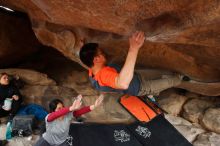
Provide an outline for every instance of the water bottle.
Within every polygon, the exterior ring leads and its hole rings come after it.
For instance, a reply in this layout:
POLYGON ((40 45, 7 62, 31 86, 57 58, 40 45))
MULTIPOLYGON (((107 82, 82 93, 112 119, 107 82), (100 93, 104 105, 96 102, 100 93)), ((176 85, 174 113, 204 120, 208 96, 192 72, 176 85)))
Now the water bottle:
POLYGON ((10 121, 9 123, 8 121, 6 128, 6 139, 8 140, 12 138, 12 127, 10 126, 12 126, 10 121))

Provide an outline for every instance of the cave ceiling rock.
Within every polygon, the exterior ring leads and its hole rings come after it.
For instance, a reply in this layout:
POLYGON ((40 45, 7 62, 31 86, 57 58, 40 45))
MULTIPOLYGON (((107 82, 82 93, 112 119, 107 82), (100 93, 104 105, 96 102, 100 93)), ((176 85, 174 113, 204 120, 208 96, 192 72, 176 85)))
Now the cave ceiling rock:
POLYGON ((100 0, 91 1, 85 0, 33 0, 2 0, 0 4, 19 11, 27 13, 31 20, 33 29, 38 39, 44 44, 55 48, 61 52, 67 57, 75 61, 80 62, 77 54, 80 47, 80 40, 85 38, 87 43, 92 41, 100 43, 107 48, 106 50, 114 55, 119 62, 123 60, 126 54, 126 50, 128 42, 124 40, 135 30, 141 30, 145 32, 148 41, 144 45, 138 58, 137 62, 137 66, 167 69, 171 71, 179 72, 189 76, 199 81, 210 82, 216 82, 220 80, 220 73, 219 64, 220 50, 219 46, 220 42, 220 0, 187 0, 181 1, 171 0, 167 1, 161 0, 154 1, 150 0, 110 0, 106 1, 100 0))

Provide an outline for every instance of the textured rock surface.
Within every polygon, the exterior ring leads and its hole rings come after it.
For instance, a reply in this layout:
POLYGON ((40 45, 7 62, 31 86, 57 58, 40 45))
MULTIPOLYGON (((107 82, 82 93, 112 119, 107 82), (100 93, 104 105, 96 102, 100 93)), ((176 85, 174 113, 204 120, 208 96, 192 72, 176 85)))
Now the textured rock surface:
POLYGON ((0 68, 5 67, 12 64, 18 63, 18 61, 24 60, 27 56, 37 51, 41 45, 38 41, 33 32, 31 28, 31 25, 29 20, 28 19, 27 15, 18 13, 19 14, 14 14, 6 12, 5 12, 0 9, 0 20, 1 18, 0 29, 0 68))
POLYGON ((47 75, 36 71, 25 69, 19 69, 13 68, 11 69, 0 69, 0 73, 1 73, 5 72, 9 74, 9 75, 18 76, 21 80, 30 85, 55 85, 56 83, 55 81, 49 78, 48 77, 47 75))
POLYGON ((204 95, 213 96, 220 96, 220 82, 212 83, 205 83, 197 82, 191 81, 193 82, 184 82, 180 85, 179 86, 180 88, 185 89, 189 91, 204 95))
POLYGON ((201 95, 191 92, 186 92, 185 95, 186 96, 190 98, 197 98, 201 97, 201 95))
POLYGON ((196 138, 199 135, 205 132, 205 130, 201 127, 198 125, 194 125, 192 124, 188 121, 180 117, 178 117, 171 115, 165 115, 165 118, 181 133, 188 141, 192 143, 196 138))
POLYGON ((183 117, 188 120, 192 122, 199 123, 199 119, 201 119, 203 114, 204 114, 204 111, 209 107, 213 105, 214 103, 208 100, 201 100, 197 99, 194 99, 187 101, 188 102, 184 105, 183 110, 183 117))
POLYGON ((162 109, 163 109, 170 114, 172 114, 176 116, 179 115, 183 105, 187 99, 187 97, 186 96, 182 96, 178 94, 174 93, 171 92, 171 93, 162 92, 159 97, 158 100, 159 103, 162 109))
POLYGON ((193 142, 193 145, 196 146, 219 146, 220 142, 220 135, 212 132, 208 133, 206 133, 202 134, 197 137, 196 141, 193 142))
POLYGON ((200 81, 205 81, 212 82, 220 80, 219 61, 220 54, 219 50, 220 31, 219 27, 220 9, 220 5, 218 0, 208 1, 199 0, 191 1, 177 1, 173 0, 167 1, 160 0, 156 1, 142 1, 114 0, 104 1, 100 0, 92 1, 75 0, 71 1, 65 0, 59 0, 55 1, 49 0, 34 0, 30 1, 26 0, 21 1, 17 0, 4 0, 0 2, 1 4, 20 11, 26 12, 32 20, 32 27, 37 37, 43 44, 54 47, 68 57, 75 61, 79 61, 77 57, 77 51, 80 46, 80 39, 85 38, 87 42, 93 41, 100 42, 109 54, 116 56, 116 61, 121 61, 126 54, 127 42, 127 37, 134 31, 138 29, 146 32, 148 42, 146 42, 140 52, 138 59, 138 66, 166 69, 173 71, 180 72, 200 81))
POLYGON ((220 108, 210 108, 207 110, 206 111, 202 120, 201 121, 202 124, 208 129, 215 132, 220 133, 220 108))
POLYGON ((67 88, 58 86, 32 86, 26 85, 21 91, 21 93, 24 97, 26 103, 34 103, 39 104, 43 106, 48 109, 49 102, 53 99, 58 98, 62 100, 66 106, 70 106, 72 102, 75 99, 72 97, 76 97, 77 95, 76 91, 72 89, 67 88))
POLYGON ((89 79, 88 78, 88 73, 85 71, 76 71, 78 70, 69 72, 69 75, 63 77, 61 81, 60 79, 59 85, 60 84, 63 86, 74 89, 79 93, 83 95, 94 95, 98 94, 98 91, 94 90, 90 83, 89 79))

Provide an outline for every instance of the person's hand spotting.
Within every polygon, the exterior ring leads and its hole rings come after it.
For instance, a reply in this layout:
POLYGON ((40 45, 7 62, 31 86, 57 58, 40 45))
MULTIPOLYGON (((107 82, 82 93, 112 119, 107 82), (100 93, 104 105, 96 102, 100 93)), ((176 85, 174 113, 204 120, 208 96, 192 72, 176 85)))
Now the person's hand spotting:
POLYGON ((100 106, 104 98, 104 96, 105 95, 101 94, 98 99, 97 98, 93 106, 92 104, 90 107, 91 110, 93 110, 97 107, 100 106))
POLYGON ((69 108, 70 111, 74 111, 80 108, 82 104, 81 98, 82 100, 82 95, 78 95, 72 104, 69 108))

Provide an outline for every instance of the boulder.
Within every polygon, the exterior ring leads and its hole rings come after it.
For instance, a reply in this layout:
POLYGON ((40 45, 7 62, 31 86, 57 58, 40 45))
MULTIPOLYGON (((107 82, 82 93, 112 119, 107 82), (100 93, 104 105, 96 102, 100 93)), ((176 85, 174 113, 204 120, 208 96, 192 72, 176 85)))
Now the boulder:
POLYGON ((194 146, 219 146, 220 142, 220 135, 212 132, 208 132, 210 133, 204 133, 199 135, 195 141, 193 143, 194 146))
MULTIPOLYGON (((207 3, 200 0, 190 1, 174 1, 176 0, 166 1, 161 0, 155 1, 144 1, 110 0, 103 2, 102 0, 90 1, 75 1, 49 0, 45 1, 41 0, 24 1, 12 0, 0 1, 1 6, 2 5, 18 11, 26 12, 31 20, 32 27, 38 39, 42 44, 53 47, 61 52, 70 59, 80 63, 78 55, 78 51, 82 44, 80 40, 85 39, 85 42, 95 42, 100 43, 101 47, 105 49, 105 51, 114 56, 116 62, 123 62, 127 53, 128 43, 128 38, 132 32, 139 30, 144 31, 146 35, 146 41, 140 51, 137 61, 137 67, 147 68, 166 69, 173 72, 178 72, 191 77, 192 79, 203 82, 220 82, 219 59, 220 55, 219 50, 219 32, 220 34, 219 21, 220 16, 219 9, 219 1, 211 1, 207 3)), ((207 95, 213 95, 211 91, 197 89, 191 91, 207 95)), ((215 91, 219 94, 219 90, 215 89, 215 91)), ((191 87, 186 88, 191 90, 191 87)))
POLYGON ((192 143, 196 138, 196 137, 202 133, 206 132, 205 131, 200 125, 197 125, 193 124, 186 120, 180 117, 173 116, 173 115, 168 114, 164 116, 166 117, 165 118, 180 132, 188 141, 192 143))
POLYGON ((47 75, 33 70, 25 69, 12 68, 10 69, 0 69, 0 73, 4 73, 3 72, 10 74, 9 75, 17 76, 23 81, 27 84, 32 85, 56 85, 56 82, 48 77, 47 75))
POLYGON ((179 115, 182 109, 182 107, 185 102, 188 98, 186 96, 180 95, 176 93, 172 93, 172 92, 168 94, 164 94, 166 93, 164 92, 162 93, 161 93, 158 99, 158 102, 162 109, 163 109, 170 114, 175 115, 179 115))
POLYGON ((56 78, 59 80, 58 83, 63 86, 66 87, 71 88, 75 90, 79 93, 83 95, 89 95, 87 96, 96 95, 98 94, 98 91, 93 88, 91 84, 88 77, 88 72, 86 71, 75 70, 71 70, 69 73, 62 77, 56 78))
POLYGON ((24 96, 24 99, 25 103, 35 103, 41 105, 47 109, 48 109, 49 102, 53 99, 57 98, 64 102, 64 105, 69 107, 74 100, 77 95, 78 95, 76 91, 72 89, 64 87, 58 86, 45 86, 37 85, 33 86, 29 85, 27 85, 22 89, 20 90, 22 95, 24 96))
POLYGON ((192 122, 199 123, 199 118, 200 120, 203 115, 205 110, 214 104, 213 103, 213 102, 207 100, 195 99, 190 99, 192 100, 188 100, 183 107, 183 117, 188 120, 192 122))
POLYGON ((188 92, 185 93, 185 96, 189 98, 199 98, 201 96, 199 94, 188 91, 188 92))
POLYGON ((202 125, 209 130, 220 134, 220 108, 218 107, 214 108, 210 108, 206 110, 202 119, 201 122, 202 125))

